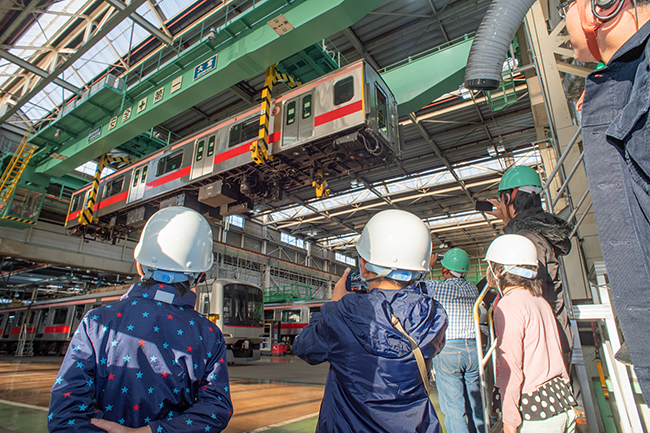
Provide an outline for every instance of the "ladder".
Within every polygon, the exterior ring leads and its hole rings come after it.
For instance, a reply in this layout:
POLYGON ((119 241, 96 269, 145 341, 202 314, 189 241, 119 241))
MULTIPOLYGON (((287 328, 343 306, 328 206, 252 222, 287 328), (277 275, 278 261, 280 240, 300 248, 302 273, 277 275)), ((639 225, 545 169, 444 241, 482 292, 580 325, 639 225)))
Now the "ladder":
POLYGON ((18 345, 15 356, 20 357, 25 357, 30 356, 30 357, 34 355, 33 350, 33 338, 27 338, 27 326, 25 322, 21 328, 18 345))
POLYGON ((28 164, 37 147, 28 143, 31 130, 31 129, 26 133, 0 179, 0 210, 2 210, 8 203, 16 187, 21 176, 28 164))

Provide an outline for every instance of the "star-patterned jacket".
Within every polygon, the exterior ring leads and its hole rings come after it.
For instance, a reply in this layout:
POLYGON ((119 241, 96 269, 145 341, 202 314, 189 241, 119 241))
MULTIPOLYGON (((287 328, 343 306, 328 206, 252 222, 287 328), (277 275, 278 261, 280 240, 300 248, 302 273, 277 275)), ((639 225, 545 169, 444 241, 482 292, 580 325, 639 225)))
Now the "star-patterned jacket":
POLYGON ((120 301, 89 311, 75 332, 51 393, 48 427, 50 432, 103 432, 90 423, 91 418, 101 418, 134 428, 149 425, 153 433, 172 432, 218 432, 223 430, 229 422, 233 410, 229 390, 225 341, 219 328, 194 310, 196 295, 191 292, 180 298, 173 286, 149 282, 133 284, 120 301))

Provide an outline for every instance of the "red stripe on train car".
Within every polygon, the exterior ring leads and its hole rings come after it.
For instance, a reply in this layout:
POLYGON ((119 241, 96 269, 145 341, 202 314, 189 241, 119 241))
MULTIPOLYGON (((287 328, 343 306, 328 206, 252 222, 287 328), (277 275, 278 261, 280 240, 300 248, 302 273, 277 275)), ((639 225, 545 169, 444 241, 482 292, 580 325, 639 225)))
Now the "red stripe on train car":
POLYGON ((243 328, 262 329, 264 328, 261 326, 254 326, 238 325, 224 324, 224 327, 243 328))
POLYGON ((124 192, 99 202, 96 208, 96 210, 109 206, 116 203, 120 201, 126 200, 128 196, 128 191, 124 192))
MULTIPOLYGON (((287 324, 283 323, 281 327, 283 329, 299 329, 303 328, 307 326, 307 323, 297 323, 287 324)), ((276 326, 275 324, 274 329, 277 329, 277 325, 276 326)))
POLYGON ((350 104, 331 111, 315 117, 314 120, 314 126, 318 126, 357 112, 362 110, 363 105, 361 100, 350 104))
POLYGON ((79 210, 74 212, 73 212, 68 215, 67 221, 69 221, 77 218, 81 210, 79 210))
POLYGON ((258 140, 256 139, 249 142, 236 147, 229 150, 216 155, 214 161, 214 165, 235 157, 246 153, 246 152, 250 151, 250 145, 258 140))
POLYGON ((151 189, 185 176, 189 175, 191 170, 191 166, 187 167, 179 170, 162 177, 158 178, 153 181, 146 184, 146 189, 151 189))
MULTIPOLYGON (((12 335, 20 334, 21 328, 17 327, 18 328, 12 328, 10 332, 11 336, 12 335)), ((29 334, 33 334, 35 331, 35 327, 27 327, 26 329, 26 333, 29 334)))
POLYGON ((69 326, 49 326, 45 328, 44 333, 67 333, 69 332, 71 327, 69 326))

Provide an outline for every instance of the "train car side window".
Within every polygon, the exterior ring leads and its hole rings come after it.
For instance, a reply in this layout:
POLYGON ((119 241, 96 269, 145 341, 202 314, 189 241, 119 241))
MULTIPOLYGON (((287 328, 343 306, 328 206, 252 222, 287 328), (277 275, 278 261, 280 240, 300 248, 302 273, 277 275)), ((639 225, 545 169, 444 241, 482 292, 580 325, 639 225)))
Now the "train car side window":
POLYGON ((287 115, 286 124, 289 125, 293 124, 295 122, 296 112, 296 101, 291 101, 291 102, 287 104, 287 111, 286 109, 287 115))
POLYGON ((181 167, 183 155, 183 151, 181 150, 177 152, 163 157, 158 161, 156 172, 157 177, 168 173, 177 169, 181 167))
POLYGON ((28 320, 27 325, 33 325, 35 320, 36 314, 38 312, 34 311, 31 311, 29 317, 28 315, 28 320))
POLYGON ((306 119, 310 117, 311 117, 312 111, 312 95, 308 95, 303 98, 302 103, 302 119, 306 119))
POLYGON ((24 311, 19 313, 18 319, 16 322, 16 327, 18 327, 22 326, 24 320, 25 314, 25 312, 24 311))
POLYGON ((203 159, 203 153, 204 149, 205 141, 204 139, 201 139, 197 145, 196 152, 195 161, 197 161, 197 162, 203 159))
POLYGON ((339 105, 348 101, 352 99, 354 95, 354 76, 349 76, 339 81, 334 84, 334 105, 339 105))
POLYGON ((142 170, 141 183, 145 183, 146 182, 146 178, 148 170, 148 165, 145 165, 142 170))
POLYGON ((134 187, 137 185, 139 178, 140 173, 140 169, 138 168, 135 172, 133 178, 133 182, 132 187, 134 187))
POLYGON ((259 133, 259 125, 260 117, 256 116, 255 118, 245 121, 231 127, 230 131, 229 142, 228 147, 233 147, 241 143, 246 142, 258 137, 259 133))
POLYGON ((209 157, 213 155, 214 154, 215 142, 216 136, 212 136, 209 138, 208 145, 207 156, 209 157))
POLYGON ((387 102, 386 97, 379 87, 376 85, 376 96, 377 112, 378 130, 387 135, 387 102))
POLYGON ((105 184, 102 197, 103 198, 111 197, 121 192, 123 187, 124 179, 124 175, 112 180, 105 184))
POLYGON ((61 325, 66 323, 68 312, 68 308, 59 308, 54 311, 54 313, 52 323, 52 325, 61 325))

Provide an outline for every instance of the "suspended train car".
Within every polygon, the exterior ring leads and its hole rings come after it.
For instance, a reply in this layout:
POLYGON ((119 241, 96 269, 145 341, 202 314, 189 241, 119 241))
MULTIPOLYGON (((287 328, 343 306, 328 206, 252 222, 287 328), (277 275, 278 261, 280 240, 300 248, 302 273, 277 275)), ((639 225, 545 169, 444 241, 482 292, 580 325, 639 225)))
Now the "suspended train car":
MULTIPOLYGON (((36 355, 64 355, 70 341, 81 321, 88 311, 118 301, 127 290, 127 285, 118 290, 51 300, 37 301, 30 305, 0 307, 0 353, 14 354, 18 345, 20 335, 24 325, 26 339, 33 340, 33 350, 36 355)), ((227 347, 227 359, 229 363, 254 361, 260 358, 259 350, 263 332, 263 291, 254 284, 237 280, 217 279, 200 286, 197 295, 196 310, 215 323, 222 330, 227 347)))
POLYGON ((389 164, 396 161, 399 143, 396 100, 379 74, 364 61, 360 60, 293 89, 272 101, 269 128, 269 152, 274 158, 266 165, 256 165, 251 158, 250 146, 258 140, 260 109, 256 107, 220 122, 192 136, 158 151, 115 172, 101 180, 93 216, 99 220, 88 226, 81 226, 77 218, 88 200, 91 184, 73 193, 68 213, 66 226, 77 234, 88 232, 104 237, 112 237, 139 227, 159 208, 171 205, 184 205, 216 217, 251 211, 255 202, 270 203, 281 201, 295 191, 361 171, 369 165, 389 164))

